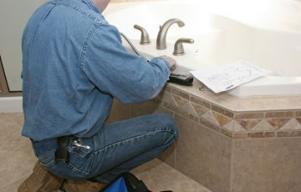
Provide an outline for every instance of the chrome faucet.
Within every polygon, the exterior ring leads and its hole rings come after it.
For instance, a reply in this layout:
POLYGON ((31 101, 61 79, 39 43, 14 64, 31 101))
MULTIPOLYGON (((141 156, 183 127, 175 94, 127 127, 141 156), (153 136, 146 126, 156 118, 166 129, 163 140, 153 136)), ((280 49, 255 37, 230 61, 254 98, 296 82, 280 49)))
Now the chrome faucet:
POLYGON ((133 27, 141 32, 140 44, 144 45, 145 44, 150 44, 150 40, 148 32, 142 27, 138 25, 134 25, 135 26, 133 27))
POLYGON ((181 38, 177 40, 175 44, 174 49, 173 55, 177 56, 182 55, 186 54, 185 53, 183 43, 187 43, 192 44, 194 43, 194 40, 189 38, 181 38))
POLYGON ((173 24, 177 23, 179 27, 183 27, 185 24, 184 22, 179 19, 173 18, 175 19, 171 19, 167 21, 161 26, 160 25, 160 30, 157 37, 157 49, 161 50, 166 49, 167 45, 166 44, 166 39, 167 33, 169 29, 173 24))

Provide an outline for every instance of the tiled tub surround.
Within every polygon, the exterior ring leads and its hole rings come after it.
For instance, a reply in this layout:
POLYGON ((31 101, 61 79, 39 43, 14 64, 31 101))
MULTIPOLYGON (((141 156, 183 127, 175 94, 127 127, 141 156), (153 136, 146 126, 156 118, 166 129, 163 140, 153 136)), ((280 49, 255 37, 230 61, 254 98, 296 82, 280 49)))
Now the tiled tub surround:
POLYGON ((196 83, 194 87, 186 87, 170 84, 165 89, 160 96, 152 101, 138 105, 123 105, 118 102, 114 103, 112 120, 125 119, 134 116, 161 111, 168 112, 176 118, 180 133, 177 145, 165 153, 162 157, 164 161, 197 181, 214 192, 301 192, 301 97, 263 97, 241 98, 234 97, 227 94, 214 95, 208 90, 196 83))
POLYGON ((169 85, 156 100, 159 105, 185 118, 201 123, 218 132, 234 139, 245 138, 282 137, 301 137, 301 96, 287 97, 258 97, 240 98, 231 96, 225 93, 217 96, 204 87, 202 87, 198 84, 193 87, 185 87, 172 84, 169 85))

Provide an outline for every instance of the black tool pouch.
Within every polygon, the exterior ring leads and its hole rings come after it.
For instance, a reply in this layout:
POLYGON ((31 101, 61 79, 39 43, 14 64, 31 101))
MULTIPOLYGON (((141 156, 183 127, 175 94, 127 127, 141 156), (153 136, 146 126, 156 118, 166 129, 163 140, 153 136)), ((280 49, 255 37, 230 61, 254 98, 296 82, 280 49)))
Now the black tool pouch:
POLYGON ((60 137, 57 139, 58 147, 55 153, 55 160, 56 162, 62 160, 60 161, 64 161, 66 163, 70 162, 69 161, 69 153, 67 149, 68 146, 70 142, 70 137, 60 137))

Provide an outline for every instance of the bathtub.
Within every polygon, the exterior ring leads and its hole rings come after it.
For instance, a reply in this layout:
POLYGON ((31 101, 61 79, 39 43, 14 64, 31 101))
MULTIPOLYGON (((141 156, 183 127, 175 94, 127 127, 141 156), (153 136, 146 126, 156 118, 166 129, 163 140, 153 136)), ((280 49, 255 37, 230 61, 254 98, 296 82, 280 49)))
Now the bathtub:
POLYGON ((285 0, 285 1, 276 0, 272 2, 268 0, 262 1, 257 0, 247 3, 234 0, 229 0, 226 5, 221 1, 214 0, 209 3, 205 1, 177 1, 172 0, 161 2, 157 1, 136 3, 125 3, 113 4, 106 10, 105 15, 110 23, 114 25, 131 40, 140 53, 145 55, 152 56, 168 55, 174 57, 177 61, 179 66, 176 72, 185 73, 191 70, 200 70, 207 65, 221 65, 233 63, 242 60, 250 62, 263 68, 272 71, 270 75, 243 85, 229 92, 229 94, 240 97, 273 95, 271 96, 301 95, 301 11, 301 2, 285 0), (170 18, 179 18, 185 22, 185 27, 180 28, 175 25, 170 28, 167 38, 168 46, 167 50, 159 51, 155 49, 156 38, 160 25, 170 18), (184 45, 186 53, 184 56, 173 56, 173 47, 176 40, 183 37, 192 38, 196 41, 194 45, 184 45), (149 32, 152 42, 150 45, 139 45, 140 33, 132 27, 136 24, 141 25, 149 32))
MULTIPOLYGON (((272 71, 274 75, 265 77, 246 84, 235 89, 229 93, 235 96, 244 97, 258 95, 273 95, 277 96, 290 95, 301 95, 301 11, 301 2, 286 0, 282 1, 278 0, 254 0, 249 2, 236 0, 227 0, 229 1, 215 0, 206 1, 198 0, 186 0, 184 1, 168 0, 163 2, 155 1, 111 4, 104 13, 110 23, 118 27, 120 31, 127 35, 143 55, 151 56, 168 55, 172 56, 174 42, 181 37, 187 37, 195 39, 195 45, 185 45, 186 55, 175 57, 178 62, 179 66, 177 70, 180 73, 200 69, 205 65, 221 65, 234 62, 238 60, 247 60, 272 71), (162 51, 155 50, 155 41, 160 25, 170 18, 180 18, 186 23, 186 27, 180 28, 173 26, 169 31, 167 40, 169 49, 162 51), (140 46, 139 41, 140 33, 132 28, 134 24, 139 24, 147 29, 152 39, 152 44, 145 46, 140 46)), ((0 97, 0 112, 22 112, 22 97, 0 97)))

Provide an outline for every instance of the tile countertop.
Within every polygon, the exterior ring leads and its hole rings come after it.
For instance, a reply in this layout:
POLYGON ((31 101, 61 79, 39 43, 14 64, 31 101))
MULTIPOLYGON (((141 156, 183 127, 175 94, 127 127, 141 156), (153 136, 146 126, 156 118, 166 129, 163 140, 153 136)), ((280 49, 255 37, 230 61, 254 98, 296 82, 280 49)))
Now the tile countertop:
POLYGON ((233 96, 227 93, 216 94, 211 91, 200 83, 195 81, 193 86, 189 87, 190 86, 183 86, 171 83, 168 84, 168 87, 179 90, 181 92, 187 93, 191 96, 199 97, 204 100, 214 104, 223 108, 225 108, 233 112, 250 112, 254 111, 258 112, 271 111, 288 111, 301 110, 301 96, 261 96, 243 97, 239 97, 233 96))

